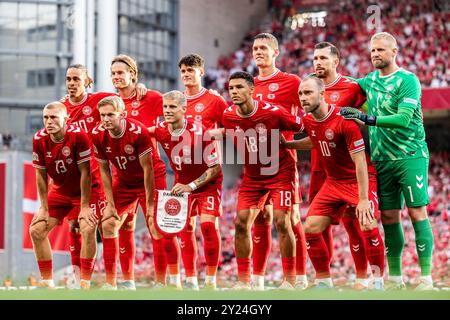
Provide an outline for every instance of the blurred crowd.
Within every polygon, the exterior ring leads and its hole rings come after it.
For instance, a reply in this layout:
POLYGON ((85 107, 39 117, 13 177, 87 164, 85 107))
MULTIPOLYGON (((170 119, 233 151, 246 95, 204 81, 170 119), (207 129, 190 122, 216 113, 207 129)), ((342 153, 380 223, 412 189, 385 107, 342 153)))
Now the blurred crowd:
POLYGON ((337 46, 341 54, 341 60, 338 69, 340 73, 354 77, 361 77, 373 70, 368 45, 371 35, 378 31, 386 31, 391 33, 397 38, 399 49, 397 63, 402 67, 416 74, 419 78, 423 87, 445 87, 450 85, 449 50, 450 12, 439 7, 432 1, 423 1, 379 2, 380 22, 377 29, 368 29, 368 25, 375 26, 377 21, 372 18, 375 11, 366 12, 371 3, 365 0, 347 0, 333 2, 328 8, 324 27, 313 27, 310 21, 292 30, 292 17, 297 13, 295 1, 273 1, 280 4, 274 8, 271 22, 245 35, 240 48, 228 56, 222 56, 215 65, 206 70, 205 87, 216 89, 228 100, 227 85, 228 76, 235 71, 244 70, 256 75, 257 68, 252 59, 252 49, 253 37, 260 32, 270 32, 276 35, 280 44, 280 55, 277 59, 277 67, 286 72, 296 74, 302 78, 313 71, 312 65, 314 45, 321 41, 329 41, 337 46))
MULTIPOLYGON (((435 239, 435 247, 433 255, 433 277, 436 286, 450 286, 450 223, 448 213, 450 206, 450 185, 449 176, 450 172, 449 153, 444 152, 431 155, 429 174, 429 191, 431 202, 428 208, 435 239)), ((234 251, 234 219, 236 212, 236 200, 239 181, 235 186, 224 190, 222 196, 223 214, 220 219, 221 249, 222 255, 218 273, 218 287, 230 287, 236 282, 237 268, 234 251)), ((332 260, 332 275, 336 285, 350 285, 355 277, 354 265, 349 248, 347 236, 343 225, 333 226, 334 252, 332 260)), ((150 236, 145 229, 136 236, 136 266, 135 270, 137 282, 147 285, 154 280, 153 253, 150 236)), ((406 211, 402 211, 405 240, 405 247, 403 257, 404 275, 405 281, 414 284, 420 274, 414 238, 414 231, 406 211)), ((266 280, 268 286, 277 285, 283 278, 278 238, 275 231, 273 230, 272 252, 268 262, 266 280)), ((302 219, 305 219, 309 204, 306 197, 309 186, 310 165, 309 161, 301 161, 298 166, 301 179, 303 199, 301 210, 302 219)), ((200 284, 205 275, 205 263, 200 228, 197 228, 198 268, 200 284)), ((100 282, 104 281, 103 264, 100 253, 96 266, 96 279, 100 282)), ((313 267, 308 260, 307 270, 310 280, 314 277, 313 267)), ((181 267, 182 279, 184 278, 184 271, 181 267)))

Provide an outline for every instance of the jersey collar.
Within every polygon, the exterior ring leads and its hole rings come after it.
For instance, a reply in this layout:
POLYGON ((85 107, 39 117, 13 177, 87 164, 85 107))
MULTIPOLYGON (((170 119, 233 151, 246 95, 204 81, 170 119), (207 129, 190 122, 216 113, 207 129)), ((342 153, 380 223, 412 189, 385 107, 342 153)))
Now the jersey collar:
POLYGON ((256 112, 258 108, 258 102, 257 100, 253 100, 254 109, 253 110, 250 114, 246 115, 244 115, 240 114, 238 110, 239 110, 237 106, 236 108, 236 115, 242 118, 248 118, 254 115, 256 112))
POLYGON ((262 81, 270 79, 276 76, 280 71, 278 68, 275 68, 274 74, 273 72, 272 74, 265 77, 263 77, 259 75, 258 75, 257 79, 262 81))
POLYGON ((201 96, 207 91, 206 88, 202 87, 199 93, 195 94, 196 95, 188 96, 185 92, 186 99, 188 100, 192 100, 200 97, 201 96))
POLYGON ((323 122, 325 121, 330 117, 333 112, 335 108, 336 107, 332 104, 329 104, 330 108, 326 115, 323 118, 319 119, 318 120, 313 118, 316 122, 323 122))
POLYGON ((121 129, 122 127, 121 133, 117 136, 113 135, 110 131, 108 131, 110 136, 115 139, 118 139, 123 137, 126 130, 126 121, 127 120, 123 119, 121 121, 121 129))
POLYGON ((88 95, 88 93, 85 93, 83 98, 80 102, 76 103, 73 103, 70 98, 69 96, 68 100, 69 102, 72 106, 76 106, 81 105, 86 102, 88 95))
POLYGON ((342 77, 341 74, 338 73, 336 79, 331 83, 327 85, 324 86, 326 87, 324 88, 329 89, 335 85, 340 81, 342 77))
POLYGON ((167 126, 168 130, 172 137, 173 136, 181 136, 184 132, 187 126, 187 121, 188 120, 184 119, 184 124, 182 128, 175 131, 173 131, 171 130, 169 125, 167 126))

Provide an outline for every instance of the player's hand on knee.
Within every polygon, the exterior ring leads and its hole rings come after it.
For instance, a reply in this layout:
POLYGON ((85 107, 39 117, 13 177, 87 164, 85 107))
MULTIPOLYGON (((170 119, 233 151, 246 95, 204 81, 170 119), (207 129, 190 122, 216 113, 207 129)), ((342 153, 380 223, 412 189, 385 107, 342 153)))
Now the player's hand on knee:
POLYGON ((30 226, 33 226, 42 221, 46 223, 47 225, 49 216, 48 213, 48 209, 47 209, 40 207, 38 211, 34 216, 31 222, 30 226))
POLYGON ((83 207, 82 209, 81 207, 80 213, 78 218, 78 222, 79 222, 84 219, 87 224, 91 227, 95 227, 97 225, 98 221, 98 219, 93 209, 89 207, 83 207))
POLYGON ((371 224, 374 219, 374 216, 372 211, 370 207, 370 201, 366 199, 362 199, 364 200, 360 200, 356 208, 356 214, 359 220, 361 225, 367 225, 371 224))
POLYGON ((120 220, 120 218, 115 207, 108 203, 105 208, 103 212, 101 222, 105 221, 112 217, 113 219, 120 220))

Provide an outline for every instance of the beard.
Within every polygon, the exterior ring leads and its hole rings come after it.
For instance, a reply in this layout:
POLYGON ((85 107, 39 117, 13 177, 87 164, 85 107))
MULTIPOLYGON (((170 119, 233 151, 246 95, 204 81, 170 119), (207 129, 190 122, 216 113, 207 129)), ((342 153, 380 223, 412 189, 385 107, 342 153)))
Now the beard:
POLYGON ((375 62, 373 62, 373 66, 377 69, 383 69, 389 66, 390 64, 391 63, 385 60, 378 60, 375 62))

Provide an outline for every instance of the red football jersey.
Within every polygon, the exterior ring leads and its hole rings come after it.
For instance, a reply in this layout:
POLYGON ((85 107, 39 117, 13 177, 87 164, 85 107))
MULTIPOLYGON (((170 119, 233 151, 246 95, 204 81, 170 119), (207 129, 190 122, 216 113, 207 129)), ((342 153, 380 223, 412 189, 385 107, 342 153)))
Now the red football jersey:
MULTIPOLYGON (((71 102, 68 95, 63 98, 63 103, 66 107, 69 117, 68 124, 76 125, 84 130, 88 135, 90 140, 92 140, 90 136, 93 128, 100 122, 100 117, 97 105, 100 100, 108 96, 117 95, 116 93, 100 92, 94 93, 86 93, 84 97, 80 102, 75 104, 71 102)), ((90 164, 92 184, 93 190, 98 190, 98 192, 102 193, 101 188, 101 178, 98 163, 93 156, 90 164)))
MULTIPOLYGON (((170 130, 168 124, 164 122, 159 123, 155 129, 155 136, 157 141, 161 144, 169 159, 172 168, 175 174, 175 183, 188 184, 198 178, 209 168, 219 163, 219 157, 214 143, 210 141, 203 141, 203 135, 205 128, 191 118, 185 120, 185 124, 182 130, 175 133, 170 130)), ((192 194, 208 194, 220 192, 222 183, 222 171, 218 177, 206 185, 193 191, 192 194)))
POLYGON ((118 137, 114 136, 100 124, 93 129, 92 133, 95 157, 100 162, 110 162, 114 167, 114 171, 113 182, 117 182, 122 185, 126 185, 132 187, 144 186, 144 177, 143 170, 140 164, 139 158, 147 154, 152 151, 152 145, 147 128, 141 123, 133 119, 123 119, 121 123, 122 128, 122 132, 118 137))
POLYGON ((223 112, 228 106, 225 100, 220 96, 210 93, 206 88, 202 88, 200 92, 194 96, 190 96, 186 95, 187 102, 186 119, 193 118, 196 122, 200 122, 207 130, 220 127, 223 112))
MULTIPOLYGON (((276 68, 276 71, 271 75, 265 77, 257 76, 254 79, 255 84, 253 98, 271 103, 284 108, 290 113, 295 116, 299 115, 299 110, 301 110, 301 104, 299 98, 298 91, 301 81, 299 77, 293 74, 285 73, 276 68)), ((293 140, 293 132, 287 132, 283 134, 287 140, 293 140)))
POLYGON ((57 143, 52 141, 50 136, 44 128, 40 130, 33 136, 33 166, 40 169, 45 169, 49 177, 53 180, 52 191, 64 196, 71 197, 80 197, 81 193, 80 186, 80 181, 81 175, 78 168, 78 164, 91 160, 91 154, 90 143, 87 135, 78 126, 68 126, 63 140, 57 143))
POLYGON ((295 170, 295 162, 292 161, 292 156, 290 152, 279 144, 279 136, 274 136, 276 130, 297 132, 301 129, 300 118, 291 114, 281 107, 276 106, 264 101, 254 100, 254 109, 250 115, 241 115, 238 111, 238 107, 234 105, 227 108, 223 114, 222 123, 226 129, 231 129, 235 132, 234 139, 235 144, 239 153, 244 156, 244 175, 253 180, 263 180, 265 184, 281 182, 287 177, 282 178, 281 174, 286 172, 288 181, 292 181, 295 170))
MULTIPOLYGON (((315 148, 317 149, 318 159, 323 165, 328 178, 334 180, 342 182, 345 181, 353 183, 357 181, 355 165, 351 158, 350 154, 365 150, 365 146, 363 138, 358 125, 353 121, 346 120, 338 114, 340 108, 330 105, 330 109, 325 117, 318 122, 310 113, 305 115, 301 120, 305 130, 311 139, 315 148)), ((371 165, 369 159, 366 158, 369 168, 371 165)))
MULTIPOLYGON (((135 95, 127 99, 123 99, 126 107, 126 117, 137 120, 142 123, 148 128, 156 125, 161 119, 159 118, 163 116, 163 99, 161 94, 158 91, 148 90, 146 94, 140 101, 136 100, 135 95)), ((160 158, 159 151, 155 140, 151 138, 153 147, 152 158, 155 178, 165 175, 165 167, 164 163, 160 158)))
MULTIPOLYGON (((365 103, 366 97, 364 93, 358 84, 354 81, 343 76, 339 74, 338 75, 334 82, 328 85, 325 85, 325 93, 324 97, 326 102, 329 104, 333 104, 338 107, 354 107, 359 109, 365 103)), ((318 149, 314 148, 311 153, 311 171, 323 171, 323 166, 319 165, 319 161, 317 157, 317 150, 318 149)))

